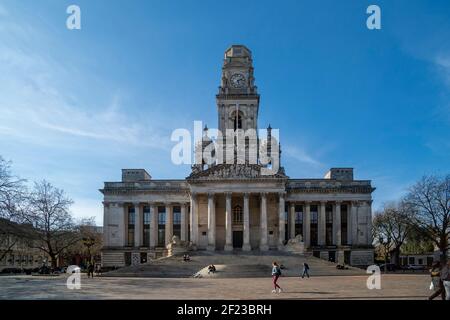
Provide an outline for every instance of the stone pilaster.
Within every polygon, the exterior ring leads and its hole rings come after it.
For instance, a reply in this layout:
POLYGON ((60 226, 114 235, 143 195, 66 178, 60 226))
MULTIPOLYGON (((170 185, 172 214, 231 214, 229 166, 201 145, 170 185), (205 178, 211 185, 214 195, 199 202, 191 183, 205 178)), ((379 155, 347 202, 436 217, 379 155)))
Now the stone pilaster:
POLYGON ((267 218, 267 197, 266 193, 261 193, 261 202, 260 223, 260 250, 262 251, 266 251, 269 249, 268 244, 268 239, 267 218))
POLYGON ((109 220, 110 216, 109 209, 109 203, 104 201, 103 204, 104 208, 103 221, 103 246, 106 247, 110 246, 109 236, 110 232, 109 227, 109 220))
POLYGON ((215 203, 214 194, 210 193, 212 194, 208 194, 208 245, 207 249, 210 251, 214 251, 216 248, 216 228, 215 207, 215 203))
POLYGON ((366 203, 368 207, 367 208, 367 233, 366 231, 367 237, 367 245, 372 245, 373 241, 373 234, 372 230, 373 226, 372 221, 372 201, 367 201, 367 203, 366 203))
POLYGON ((231 204, 231 193, 226 193, 225 195, 226 199, 225 218, 225 224, 226 238, 224 250, 227 251, 232 251, 233 249, 232 236, 232 214, 231 209, 232 211, 231 204))
POLYGON ((243 251, 249 251, 251 250, 250 241, 250 226, 249 205, 249 194, 245 192, 244 197, 244 212, 243 237, 243 248, 242 246, 243 251))

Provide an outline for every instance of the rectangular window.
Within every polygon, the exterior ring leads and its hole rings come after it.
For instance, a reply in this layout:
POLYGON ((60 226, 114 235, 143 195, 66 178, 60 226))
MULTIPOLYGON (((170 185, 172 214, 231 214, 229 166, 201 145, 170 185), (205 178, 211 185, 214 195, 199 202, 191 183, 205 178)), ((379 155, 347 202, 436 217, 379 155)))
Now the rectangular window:
POLYGON ((415 264, 415 258, 413 257, 409 257, 409 264, 411 265, 415 264))
POLYGON ((311 216, 310 223, 310 237, 311 245, 313 246, 317 246, 318 244, 318 206, 316 205, 311 205, 310 210, 310 218, 311 216))
POLYGON ((329 246, 333 244, 333 209, 331 205, 327 205, 325 209, 326 219, 326 231, 325 229, 326 235, 326 245, 329 246))
POLYGON ((128 222, 127 245, 130 246, 134 246, 134 242, 135 216, 135 210, 134 206, 129 206, 128 209, 128 222))
POLYGON ((151 219, 150 214, 150 207, 148 206, 144 206, 143 210, 144 218, 143 238, 143 246, 145 247, 149 247, 150 245, 150 223, 151 219))
POLYGON ((299 205, 296 205, 295 208, 295 235, 299 235, 299 234, 303 236, 303 206, 299 205))
POLYGON ((348 207, 346 204, 342 204, 341 207, 341 244, 344 245, 348 245, 348 234, 347 213, 348 207))
POLYGON ((181 237, 181 207, 179 206, 174 206, 173 209, 173 217, 174 215, 173 222, 173 235, 178 236, 180 239, 181 237))
POLYGON ((164 206, 158 206, 158 246, 165 246, 165 232, 166 214, 166 207, 164 206))

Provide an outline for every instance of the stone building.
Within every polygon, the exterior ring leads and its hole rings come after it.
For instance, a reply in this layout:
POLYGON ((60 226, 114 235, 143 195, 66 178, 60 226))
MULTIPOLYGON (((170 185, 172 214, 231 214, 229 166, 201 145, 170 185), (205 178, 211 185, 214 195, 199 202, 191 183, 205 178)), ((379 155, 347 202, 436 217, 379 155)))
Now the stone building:
MULTIPOLYGON (((143 169, 123 169, 121 182, 105 182, 102 191, 104 198, 104 245, 102 256, 104 266, 119 266, 143 263, 148 259, 166 254, 166 246, 174 235, 192 243, 196 250, 227 251, 237 250, 248 251, 283 250, 287 240, 301 234, 306 250, 316 256, 327 260, 354 265, 370 265, 373 261, 373 253, 371 229, 372 216, 371 209, 373 188, 370 180, 354 180, 353 168, 331 168, 322 179, 290 179, 281 165, 271 174, 263 173, 263 169, 271 168, 280 157, 279 152, 263 165, 258 156, 256 163, 238 161, 236 150, 232 148, 233 163, 211 163, 196 162, 187 178, 179 180, 155 180, 143 169)), ((233 45, 225 52, 221 84, 216 98, 218 111, 218 127, 219 131, 258 129, 258 114, 260 97, 254 84, 252 54, 245 46, 233 45)), ((258 146, 266 144, 268 150, 279 144, 272 138, 270 125, 264 140, 257 135, 256 142, 258 146)), ((203 140, 196 148, 203 150, 212 142, 205 127, 203 140)), ((222 147, 218 138, 214 149, 217 153, 222 147)), ((249 137, 246 143, 246 157, 248 152, 249 137)))

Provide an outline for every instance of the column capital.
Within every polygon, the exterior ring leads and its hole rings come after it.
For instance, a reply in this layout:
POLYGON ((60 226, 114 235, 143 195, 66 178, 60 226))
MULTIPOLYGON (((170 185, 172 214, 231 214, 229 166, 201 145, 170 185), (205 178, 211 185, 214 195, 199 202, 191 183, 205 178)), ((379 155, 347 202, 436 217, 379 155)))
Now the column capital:
POLYGON ((133 205, 136 207, 139 207, 140 206, 140 202, 136 201, 134 203, 133 201, 133 205))
POLYGON ((268 193, 269 192, 260 192, 260 194, 259 192, 260 196, 266 198, 268 193))
POLYGON ((333 202, 336 204, 334 205, 338 205, 342 204, 342 201, 341 200, 337 200, 333 202))
POLYGON ((250 195, 250 193, 248 192, 244 192, 243 195, 244 199, 248 199, 250 195))
POLYGON ((213 192, 208 192, 208 199, 212 198, 213 199, 214 199, 215 193, 213 192))
POLYGON ((225 195, 227 199, 230 198, 231 198, 232 194, 232 192, 224 192, 225 195))
POLYGON ((320 203, 322 206, 325 205, 326 205, 327 201, 325 201, 321 200, 320 203))
POLYGON ((286 191, 282 191, 278 192, 279 197, 285 197, 286 195, 286 191))
POLYGON ((305 200, 304 203, 307 205, 309 205, 313 202, 309 200, 305 200))

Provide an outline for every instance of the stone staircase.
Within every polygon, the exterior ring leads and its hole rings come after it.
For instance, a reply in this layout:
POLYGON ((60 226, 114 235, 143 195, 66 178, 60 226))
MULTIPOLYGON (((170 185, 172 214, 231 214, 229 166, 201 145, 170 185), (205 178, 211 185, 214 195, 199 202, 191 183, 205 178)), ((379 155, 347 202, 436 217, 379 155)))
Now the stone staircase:
POLYGON ((277 261, 282 267, 282 272, 283 276, 299 276, 302 270, 302 266, 303 262, 307 262, 310 267, 310 276, 361 275, 365 274, 365 270, 349 267, 348 270, 337 270, 335 263, 330 262, 308 255, 299 255, 276 251, 262 252, 242 252, 236 251, 231 253, 221 252, 196 251, 191 253, 191 261, 185 263, 182 257, 177 256, 167 257, 152 260, 145 264, 138 266, 130 266, 118 269, 104 274, 103 276, 112 277, 134 277, 177 278, 195 277, 198 278, 240 278, 263 277, 270 277, 271 273, 271 265, 273 261, 277 261), (215 264, 217 272, 214 274, 208 274, 207 266, 211 264, 215 264))

